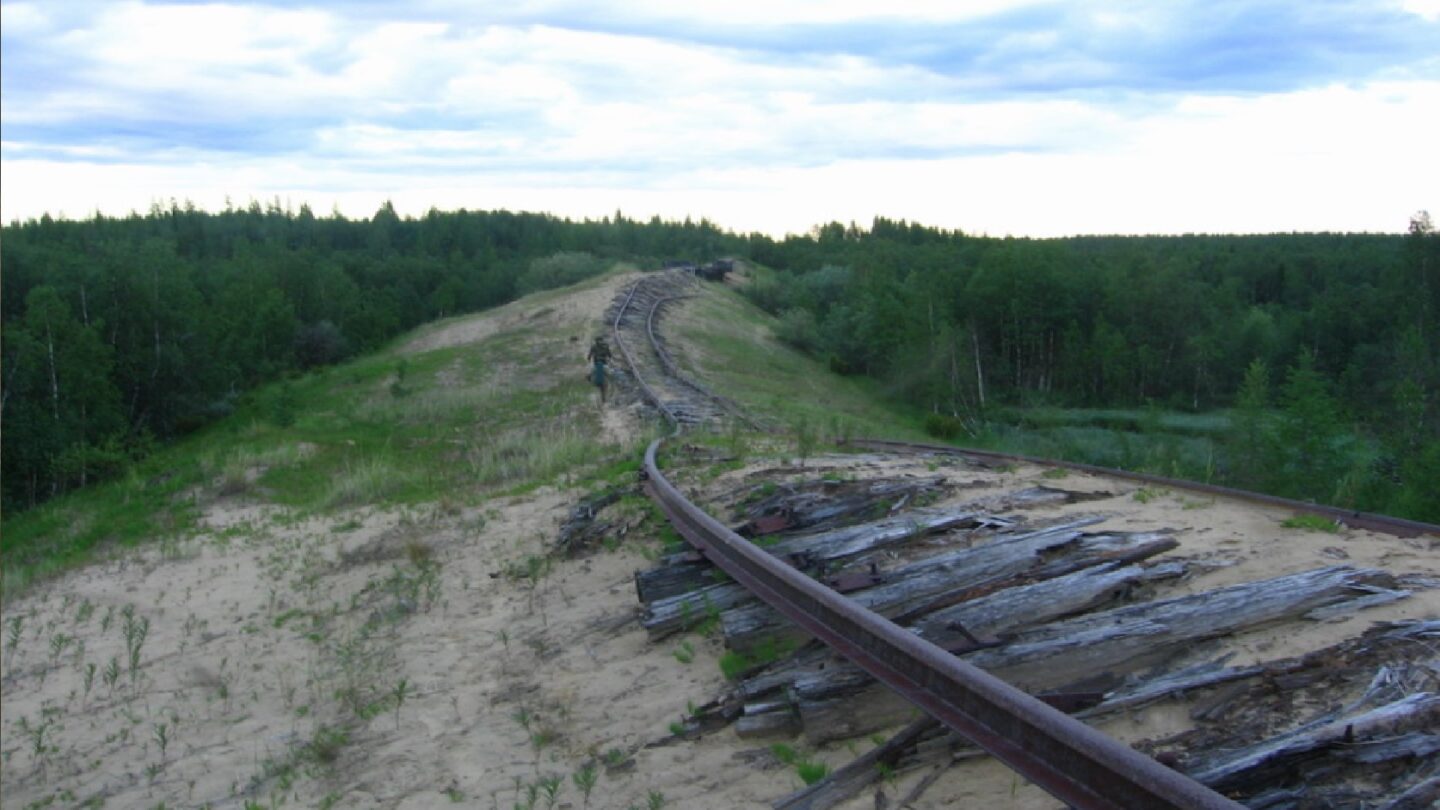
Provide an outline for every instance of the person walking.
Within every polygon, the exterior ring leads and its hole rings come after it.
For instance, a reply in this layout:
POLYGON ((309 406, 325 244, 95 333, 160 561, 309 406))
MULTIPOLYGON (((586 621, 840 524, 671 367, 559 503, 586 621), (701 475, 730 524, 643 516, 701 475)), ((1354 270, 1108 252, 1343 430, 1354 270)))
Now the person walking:
POLYGON ((606 403, 607 387, 607 365, 611 358, 611 351, 603 336, 597 336, 591 346, 587 355, 587 359, 592 362, 591 382, 599 388, 602 406, 606 403))

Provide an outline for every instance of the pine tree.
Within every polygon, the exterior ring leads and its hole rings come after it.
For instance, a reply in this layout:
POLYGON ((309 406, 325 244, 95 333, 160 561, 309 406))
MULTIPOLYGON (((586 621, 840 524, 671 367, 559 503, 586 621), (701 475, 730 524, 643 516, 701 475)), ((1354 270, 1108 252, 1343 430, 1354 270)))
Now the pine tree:
POLYGON ((1269 473, 1275 460, 1275 438, 1270 398, 1269 369, 1264 360, 1257 358, 1249 366, 1236 396, 1236 406, 1232 417, 1229 441, 1233 482, 1245 486, 1263 487, 1269 484, 1269 473))
POLYGON ((1344 427, 1339 406, 1328 390, 1327 382, 1314 367, 1312 357, 1303 351, 1294 367, 1290 368, 1282 393, 1282 411, 1278 432, 1285 461, 1285 477, 1279 488, 1294 496, 1329 501, 1333 500, 1345 468, 1345 457, 1340 447, 1344 427))

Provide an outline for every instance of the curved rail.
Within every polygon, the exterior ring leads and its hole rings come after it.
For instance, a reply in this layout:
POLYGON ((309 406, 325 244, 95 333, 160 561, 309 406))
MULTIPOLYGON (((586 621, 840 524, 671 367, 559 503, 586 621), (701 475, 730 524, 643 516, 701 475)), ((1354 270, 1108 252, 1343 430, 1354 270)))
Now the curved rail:
MULTIPOLYGON (((988 752, 1059 799, 1082 810, 1132 810, 1162 808, 1193 810, 1235 810, 1241 806, 967 663, 811 579, 748 542, 687 500, 660 471, 656 454, 663 439, 655 439, 646 450, 644 464, 648 490, 677 531, 710 560, 768 604, 938 720, 985 748, 988 752)), ((638 287, 638 281, 615 317, 614 335, 633 371, 637 367, 620 337, 619 324, 638 287)), ((636 372, 641 388, 680 432, 680 423, 636 372)))
POLYGON ((738 409, 734 404, 714 393, 696 381, 680 373, 678 366, 668 352, 660 343, 654 331, 654 322, 661 304, 671 301, 691 297, 687 295, 675 295, 656 299, 647 318, 646 332, 664 370, 682 384, 710 400, 733 418, 738 419, 754 430, 760 429, 757 423, 738 409))
POLYGON ((1110 468, 1078 462, 1046 459, 1014 454, 941 445, 873 439, 855 439, 850 444, 877 449, 916 452, 933 452, 1063 468, 1141 482, 1271 506, 1278 506, 1302 513, 1311 514, 1331 519, 1353 528, 1372 530, 1401 537, 1414 537, 1424 534, 1440 535, 1440 525, 1384 515, 1344 509, 1327 505, 1311 503, 1216 485, 1110 468))
POLYGON ((633 376, 640 387, 644 395, 662 414, 669 421, 675 426, 677 433, 679 429, 679 420, 669 409, 644 380, 632 355, 621 338, 620 325, 625 313, 644 279, 636 281, 619 309, 612 325, 612 333, 615 341, 624 356, 633 376))
POLYGON ((986 749, 991 754, 1062 801, 1078 808, 1104 810, 1240 808, 1237 804, 969 664, 813 580, 745 540, 688 501, 662 474, 655 458, 661 438, 647 448, 644 465, 650 492, 679 533, 751 592, 928 713, 986 749))

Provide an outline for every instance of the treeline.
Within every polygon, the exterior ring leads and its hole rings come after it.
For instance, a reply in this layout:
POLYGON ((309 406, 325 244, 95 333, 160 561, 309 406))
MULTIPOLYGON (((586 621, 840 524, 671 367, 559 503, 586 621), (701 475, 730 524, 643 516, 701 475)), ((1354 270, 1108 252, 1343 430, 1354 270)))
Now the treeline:
POLYGON ((981 430, 997 406, 1138 406, 1193 411, 1235 407, 1234 429, 1213 477, 1241 486, 1440 521, 1440 240, 1426 215, 1416 215, 1407 235, 1305 234, 1257 236, 1097 237, 1045 240, 985 238, 879 218, 867 228, 833 223, 785 240, 725 233, 707 222, 634 221, 621 216, 579 222, 538 214, 457 211, 403 219, 387 204, 368 220, 253 204, 212 214, 175 204, 128 217, 30 221, 3 228, 3 356, 0 361, 4 509, 21 508, 114 473, 154 445, 223 416, 256 384, 378 347, 402 331, 436 318, 493 307, 530 291, 575 282, 622 258, 655 267, 665 258, 747 257, 774 272, 756 274, 746 293, 781 319, 781 336, 845 373, 876 377, 899 400, 926 411, 935 432, 950 436, 981 430), (1357 439, 1374 452, 1355 453, 1357 439))
POLYGON ((679 256, 696 259, 744 252, 745 242, 704 222, 637 222, 620 216, 582 223, 539 214, 458 211, 402 219, 388 203, 367 221, 254 204, 213 214, 176 204, 129 217, 57 222, 48 217, 3 228, 0 274, 3 285, 3 356, 0 360, 0 416, 3 420, 3 509, 15 510, 112 474, 153 446, 229 413, 240 396, 261 382, 375 348, 404 330, 437 318, 492 307, 534 290, 571 283, 604 270, 614 258, 679 256))
POLYGON ((933 432, 949 435, 978 430, 994 405, 1141 406, 1195 411, 1240 405, 1236 430, 1214 476, 1239 486, 1440 521, 1440 239, 1423 213, 1414 217, 1407 235, 1311 234, 1252 236, 1096 237, 1049 240, 985 239, 880 218, 868 229, 831 223, 807 236, 752 244, 756 261, 782 270, 750 286, 749 296, 781 319, 782 338, 827 360, 834 370, 878 377, 897 397, 929 411, 933 432), (1344 445, 1357 437, 1379 448, 1377 461, 1355 465, 1355 459, 1375 456, 1344 445))

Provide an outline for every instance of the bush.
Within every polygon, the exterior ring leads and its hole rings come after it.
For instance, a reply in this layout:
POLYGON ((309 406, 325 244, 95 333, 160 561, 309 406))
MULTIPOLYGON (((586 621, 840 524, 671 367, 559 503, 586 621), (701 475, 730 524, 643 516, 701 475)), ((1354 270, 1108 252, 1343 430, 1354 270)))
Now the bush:
POLYGON ((782 314, 775 334, 780 340, 806 352, 813 352, 820 347, 820 334, 814 314, 808 310, 799 308, 790 308, 782 314))
POLYGON ((924 423, 924 430, 929 435, 947 441, 953 441, 965 432, 963 422, 957 418, 946 414, 932 413, 926 416, 924 423))
POLYGON ((294 340, 294 354, 300 366, 307 369, 319 366, 335 364, 348 355, 348 343, 338 327, 328 320, 322 320, 316 323, 304 326, 299 329, 294 340))
POLYGON ((521 296, 542 290, 566 286, 600 274, 605 268, 604 262, 588 252, 561 251, 544 258, 534 260, 517 281, 517 291, 521 296))
POLYGON ((264 410, 269 421, 277 427, 286 428, 292 426, 296 419, 297 397, 291 384, 287 381, 281 383, 270 390, 267 394, 264 401, 264 410))

